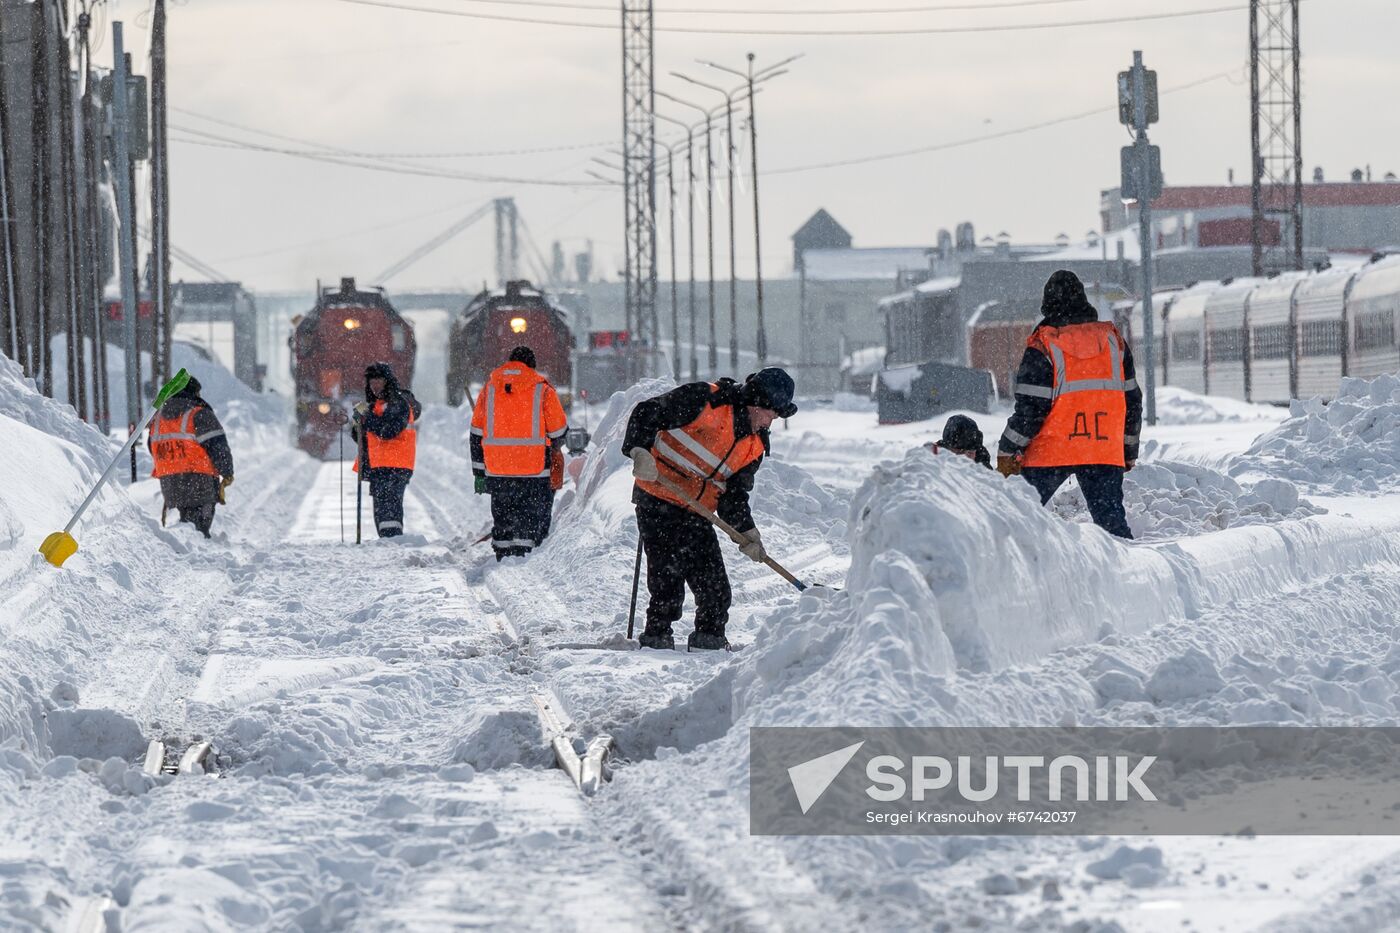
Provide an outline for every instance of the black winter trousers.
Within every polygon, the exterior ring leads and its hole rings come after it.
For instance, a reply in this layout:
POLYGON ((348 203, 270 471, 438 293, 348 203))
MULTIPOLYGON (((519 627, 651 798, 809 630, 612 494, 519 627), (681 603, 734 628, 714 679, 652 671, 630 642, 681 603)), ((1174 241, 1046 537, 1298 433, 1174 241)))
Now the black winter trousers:
POLYGON ((550 487, 549 478, 529 478, 487 477, 487 491, 490 496, 493 523, 492 534, 492 545, 498 561, 507 556, 523 556, 543 542, 550 532, 555 491, 550 487))
POLYGON ((374 521, 380 538, 399 536, 403 534, 404 500, 406 489, 412 477, 412 470, 393 468, 370 468, 369 473, 369 492, 373 499, 374 521))
POLYGON ((645 494, 635 499, 639 531, 646 559, 647 583, 650 599, 647 611, 645 630, 646 634, 671 635, 673 623, 682 616, 686 585, 690 587, 696 603, 695 631, 724 635, 732 598, 731 589, 715 528, 705 519, 688 510, 645 494))
POLYGON ((1025 467, 1021 474, 1039 493, 1043 504, 1047 503, 1064 482, 1072 475, 1076 477, 1086 500, 1093 521, 1100 527, 1119 538, 1132 539, 1133 535, 1127 523, 1123 501, 1123 486, 1124 468, 1110 465, 1088 465, 1073 467, 1025 467))
POLYGON ((191 523, 207 538, 211 537, 210 531, 215 514, 216 502, 207 502, 202 504, 187 506, 177 506, 180 523, 191 523))

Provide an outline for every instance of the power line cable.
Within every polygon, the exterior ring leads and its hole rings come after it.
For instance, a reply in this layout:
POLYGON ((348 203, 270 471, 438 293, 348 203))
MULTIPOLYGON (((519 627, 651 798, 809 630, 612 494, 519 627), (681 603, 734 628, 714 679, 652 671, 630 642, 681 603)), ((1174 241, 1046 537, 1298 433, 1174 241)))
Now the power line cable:
MULTIPOLYGON (((890 28, 858 28, 834 30, 693 27, 656 25, 652 28, 657 32, 709 35, 804 37, 856 37, 1019 32, 1062 29, 1186 18, 1249 10, 1249 5, 1235 5, 1180 11, 1171 11, 1077 20, 989 25, 890 28)), ((493 21, 617 31, 623 27, 620 23, 596 23, 553 20, 531 17, 425 7, 385 0, 336 0, 343 3, 386 9, 493 21)))
MULTIPOLYGON (((863 15, 910 14, 971 11, 1050 6, 1090 2, 1094 0, 988 0, 984 2, 878 8, 786 9, 754 7, 740 8, 677 8, 667 7, 654 11, 666 15, 673 14, 696 15, 754 15, 767 16, 790 15, 863 15)), ((497 5, 607 12, 616 15, 617 4, 578 3, 555 0, 456 0, 461 2, 497 5)))

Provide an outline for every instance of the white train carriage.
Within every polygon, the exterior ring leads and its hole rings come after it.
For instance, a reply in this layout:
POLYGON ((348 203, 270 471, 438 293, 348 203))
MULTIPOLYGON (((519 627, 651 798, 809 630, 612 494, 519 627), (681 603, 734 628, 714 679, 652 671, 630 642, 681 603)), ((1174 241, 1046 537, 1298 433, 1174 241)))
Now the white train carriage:
POLYGON ((1346 302, 1346 313, 1349 341, 1345 373, 1350 376, 1369 377, 1400 370, 1400 343, 1397 339, 1396 323, 1400 315, 1400 256, 1373 262, 1356 275, 1346 302))
POLYGON ((1219 283, 1211 282, 1198 284, 1176 294, 1167 310, 1167 340, 1166 383, 1199 393, 1208 393, 1204 360, 1205 342, 1205 306, 1213 290, 1219 287, 1219 283))
POLYGON ((1243 399, 1248 397, 1246 322, 1250 295, 1262 281, 1253 277, 1235 280, 1216 289, 1206 301, 1205 311, 1207 339, 1206 356, 1206 380, 1211 394, 1243 399))
MULTIPOLYGON (((1114 307, 1115 320, 1128 340, 1134 360, 1139 385, 1144 387, 1148 361, 1144 345, 1145 325, 1142 316, 1143 303, 1139 301, 1117 302, 1114 307)), ((1156 385, 1165 385, 1167 376, 1165 365, 1170 353, 1170 336, 1167 329, 1167 311, 1180 290, 1164 290, 1153 294, 1153 351, 1156 385)))
POLYGON ((1347 269, 1332 269, 1307 277, 1298 287, 1294 295, 1294 307, 1296 331, 1295 383, 1293 397, 1304 399, 1319 396, 1330 398, 1336 395, 1344 370, 1343 351, 1346 345, 1346 328, 1345 311, 1348 294, 1357 272, 1347 269))
POLYGON ((1285 404, 1294 396, 1293 354, 1296 335, 1294 324, 1294 301, 1296 293, 1307 277, 1302 273, 1285 273, 1260 284, 1248 299, 1248 322, 1250 341, 1248 348, 1249 374, 1249 399, 1254 402, 1285 404))

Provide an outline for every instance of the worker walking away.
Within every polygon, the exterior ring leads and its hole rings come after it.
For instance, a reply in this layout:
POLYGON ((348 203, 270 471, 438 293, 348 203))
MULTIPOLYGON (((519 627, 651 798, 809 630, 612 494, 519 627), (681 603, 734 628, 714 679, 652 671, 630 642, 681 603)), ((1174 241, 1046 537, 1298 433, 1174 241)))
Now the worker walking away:
POLYGON ((1132 539, 1123 504, 1123 476, 1134 464, 1138 454, 1142 395, 1136 383, 1134 361, 1129 347, 1113 322, 1100 322, 1079 279, 1071 271, 1055 271, 1045 286, 1042 304, 1043 319, 1030 336, 1016 376, 1015 409, 999 443, 998 470, 1008 476, 1019 473, 1036 488, 1045 504, 1071 475, 1077 478, 1094 522, 1115 536, 1132 539))
POLYGON ((690 383, 636 405, 630 417, 621 451, 633 460, 634 496, 640 540, 646 557, 649 603, 640 645, 650 649, 674 648, 673 623, 680 619, 688 585, 696 602, 695 626, 687 641, 690 649, 727 649, 726 630, 732 592, 714 526, 689 506, 693 500, 713 512, 743 535, 742 554, 759 563, 767 556, 750 510, 749 497, 756 474, 768 449, 768 428, 775 419, 796 414, 793 379, 782 369, 768 368, 747 377, 742 385, 726 378, 714 383, 690 383))
POLYGON ((497 561, 509 556, 523 556, 542 543, 550 531, 554 495, 562 480, 563 455, 562 444, 569 425, 555 389, 536 369, 536 358, 530 347, 520 346, 511 351, 507 362, 491 372, 478 397, 473 412, 470 440, 475 493, 490 495, 493 525, 490 539, 497 561))
POLYGON ((353 470, 360 474, 359 481, 369 483, 377 532, 380 538, 401 536, 404 530, 404 496, 415 469, 417 424, 422 414, 421 405, 409 390, 401 386, 388 363, 376 362, 366 368, 365 400, 356 405, 351 434, 359 451, 353 470))
POLYGON ((947 452, 968 458, 991 469, 990 455, 983 442, 983 434, 975 421, 965 415, 953 415, 946 421, 940 441, 926 445, 935 453, 947 452))
POLYGON ((234 464, 225 432, 212 409, 201 395, 201 383, 191 376, 186 386, 163 405, 148 438, 148 446, 154 461, 152 476, 159 478, 163 497, 162 524, 169 508, 177 508, 180 522, 192 524, 208 539, 217 504, 224 501, 224 492, 234 481, 234 464))

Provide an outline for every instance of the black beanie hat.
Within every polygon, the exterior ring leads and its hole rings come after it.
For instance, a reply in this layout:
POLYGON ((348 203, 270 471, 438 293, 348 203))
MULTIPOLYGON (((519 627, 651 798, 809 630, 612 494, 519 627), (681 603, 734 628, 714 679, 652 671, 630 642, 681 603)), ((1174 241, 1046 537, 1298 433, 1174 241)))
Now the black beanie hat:
POLYGON ((381 378, 388 380, 395 378, 391 366, 386 362, 375 362, 367 366, 365 373, 366 380, 381 378))
POLYGON ((1075 273, 1067 270, 1058 270, 1050 276, 1044 288, 1041 309, 1042 316, 1050 317, 1079 311, 1087 307, 1092 311, 1083 284, 1075 273))
POLYGON ((791 376, 780 368, 770 367, 748 376, 742 388, 742 398, 745 404, 768 409, 774 411, 779 417, 788 418, 797 412, 798 408, 792 401, 795 390, 795 384, 791 376))
POLYGON ((510 362, 518 362, 523 364, 532 369, 537 368, 536 357, 532 349, 527 346, 518 346, 511 351, 508 360, 510 362))
POLYGON ((940 442, 941 446, 952 451, 966 451, 975 450, 983 445, 983 436, 981 430, 971 418, 961 415, 952 415, 945 424, 940 442))

